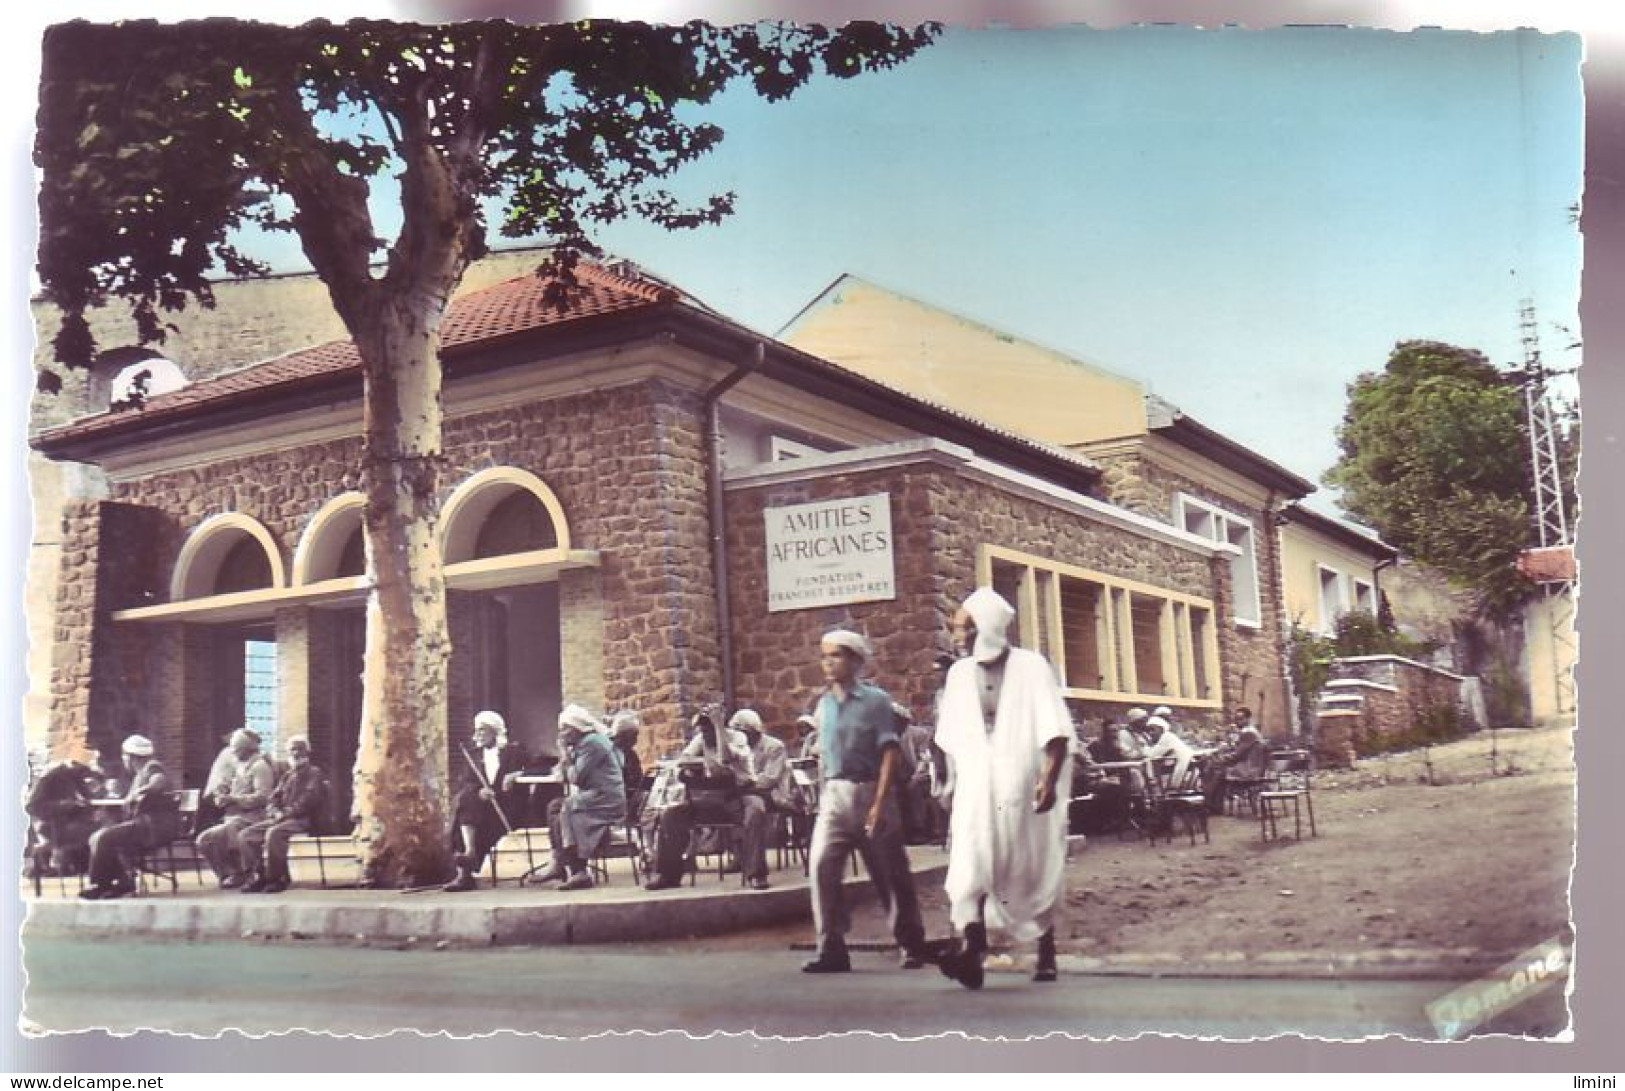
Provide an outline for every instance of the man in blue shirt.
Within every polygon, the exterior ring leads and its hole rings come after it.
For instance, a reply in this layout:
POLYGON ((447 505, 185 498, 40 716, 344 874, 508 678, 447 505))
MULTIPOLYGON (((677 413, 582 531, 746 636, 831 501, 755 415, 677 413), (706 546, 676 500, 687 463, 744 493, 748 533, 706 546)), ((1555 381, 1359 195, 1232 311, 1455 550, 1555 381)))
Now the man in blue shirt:
POLYGON ((814 709, 821 752, 823 782, 811 849, 811 886, 818 955, 802 966, 804 973, 848 972, 851 963, 844 939, 850 923, 842 886, 850 854, 856 849, 864 854, 881 904, 889 908, 893 934, 903 953, 903 965, 912 969, 923 964, 924 930, 903 840, 902 824, 893 787, 898 777, 899 739, 890 695, 858 678, 871 655, 868 643, 860 634, 834 629, 821 640, 821 666, 829 686, 814 709))

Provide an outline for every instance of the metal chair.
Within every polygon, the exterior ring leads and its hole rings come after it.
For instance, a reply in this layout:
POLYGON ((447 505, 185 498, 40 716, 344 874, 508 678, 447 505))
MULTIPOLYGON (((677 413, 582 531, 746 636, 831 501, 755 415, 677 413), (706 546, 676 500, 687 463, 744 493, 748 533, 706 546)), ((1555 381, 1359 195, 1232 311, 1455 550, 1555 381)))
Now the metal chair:
POLYGON ((169 882, 171 893, 178 893, 178 875, 184 864, 177 854, 177 847, 183 846, 200 887, 203 879, 202 858, 195 845, 197 818, 201 794, 199 789, 185 789, 173 793, 177 808, 178 820, 177 832, 173 838, 161 844, 147 848, 137 855, 134 864, 138 893, 146 893, 148 877, 169 882))
POLYGON ((1317 836, 1312 799, 1313 758, 1309 751, 1299 749, 1278 752, 1271 756, 1268 778, 1273 787, 1266 787, 1257 792, 1257 800, 1261 837, 1266 842, 1280 838, 1280 823, 1290 806, 1294 824, 1294 839, 1301 840, 1303 813, 1307 811, 1311 836, 1317 836))

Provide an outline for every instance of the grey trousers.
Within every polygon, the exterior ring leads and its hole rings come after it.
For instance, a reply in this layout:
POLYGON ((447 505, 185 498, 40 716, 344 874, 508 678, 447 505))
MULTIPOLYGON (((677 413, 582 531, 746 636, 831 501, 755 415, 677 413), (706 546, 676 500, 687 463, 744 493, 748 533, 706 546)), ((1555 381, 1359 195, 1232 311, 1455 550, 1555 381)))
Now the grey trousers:
POLYGON ((921 914, 903 840, 903 828, 895 794, 890 795, 873 838, 866 835, 863 828, 877 788, 877 783, 827 779, 822 786, 812 839, 810 867, 814 918, 819 956, 837 957, 845 953, 845 936, 851 924, 844 894, 845 873, 852 851, 862 852, 881 904, 889 910, 891 931, 901 949, 912 950, 923 944, 924 934, 921 914))

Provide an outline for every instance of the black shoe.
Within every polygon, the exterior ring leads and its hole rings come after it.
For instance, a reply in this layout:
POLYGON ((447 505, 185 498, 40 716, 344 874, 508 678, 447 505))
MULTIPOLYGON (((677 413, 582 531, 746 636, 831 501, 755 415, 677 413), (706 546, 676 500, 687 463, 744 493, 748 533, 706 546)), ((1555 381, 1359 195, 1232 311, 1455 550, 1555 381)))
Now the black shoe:
POLYGON ((590 889, 594 886, 594 881, 588 871, 582 870, 567 878, 558 888, 562 892, 590 889))
POLYGON ((644 890, 649 891, 656 891, 678 887, 682 884, 679 879, 657 876, 644 884, 644 890))
POLYGON ((818 974, 849 972, 851 968, 849 957, 843 953, 839 955, 828 955, 822 954, 815 958, 804 963, 801 968, 803 973, 818 974))
POLYGON ((240 872, 226 876, 220 880, 220 885, 221 889, 233 889, 243 886, 246 880, 246 876, 240 872))
POLYGON ((765 890, 769 889, 771 884, 766 877, 757 876, 747 880, 746 884, 750 889, 757 890, 765 890))
POLYGON ((127 897, 135 893, 135 886, 130 883, 114 883, 103 887, 99 898, 103 900, 117 899, 127 897))
POLYGON ((1058 977, 1055 942, 1053 931, 1043 933, 1038 942, 1038 952, 1035 970, 1031 979, 1036 982, 1055 982, 1058 977))
POLYGON ((909 970, 923 968, 929 960, 926 953, 922 950, 914 949, 905 949, 900 952, 899 963, 900 968, 909 970))
POLYGON ((261 876, 256 875, 241 886, 240 892, 247 894, 264 892, 268 889, 265 879, 261 876))
POLYGON ((84 888, 78 893, 78 897, 83 900, 100 900, 104 898, 109 888, 100 884, 94 884, 84 888))
POLYGON ((461 871, 453 880, 445 884, 442 888, 442 892, 466 892, 476 889, 476 882, 472 874, 466 871, 461 871))
POLYGON ((266 882, 263 889, 266 894, 279 894, 286 891, 289 887, 289 880, 284 878, 280 878, 266 882))
POLYGON ((546 870, 528 880, 528 884, 538 885, 564 881, 569 877, 567 871, 562 865, 554 864, 546 870))

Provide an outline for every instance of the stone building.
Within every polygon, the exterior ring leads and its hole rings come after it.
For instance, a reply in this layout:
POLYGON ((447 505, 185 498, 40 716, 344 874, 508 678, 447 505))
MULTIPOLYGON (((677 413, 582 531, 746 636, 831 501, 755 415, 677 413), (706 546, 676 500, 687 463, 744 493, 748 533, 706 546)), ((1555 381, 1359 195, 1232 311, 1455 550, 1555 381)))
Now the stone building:
MULTIPOLYGON (((1207 426, 1129 378, 1091 361, 1071 357, 848 275, 829 286, 780 332, 784 340, 897 388, 971 412, 999 426, 1072 450, 1102 467, 1101 494, 1117 506, 1213 542, 1228 567, 1229 618, 1215 633, 1224 672, 1222 688, 1230 705, 1250 705, 1267 734, 1281 736, 1293 730, 1283 638, 1287 624, 1278 526, 1290 504, 1314 490, 1312 483, 1207 426)), ((1182 691, 1170 687, 1168 705, 1178 708, 1182 691)))
MULTIPOLYGON (((816 638, 832 625, 858 628, 876 643, 878 681, 921 713, 928 710, 952 605, 979 583, 992 582, 1021 608, 1021 640, 1052 657, 1080 720, 1138 704, 1169 703, 1197 717, 1218 713, 1237 670, 1236 546, 1198 522, 1183 525, 1112 502, 1099 462, 1059 445, 1017 434, 748 330, 630 267, 588 267, 568 311, 546 309, 541 280, 526 274, 459 297, 443 325, 445 452, 440 528, 452 639, 448 714, 455 730, 483 706, 504 711, 516 741, 535 755, 553 749, 555 713, 564 701, 642 713, 650 756, 677 746, 689 714, 707 702, 756 706, 774 727, 786 726, 817 692, 816 638)), ((279 736, 305 732, 328 769, 350 768, 359 718, 364 576, 358 476, 362 387, 352 346, 340 340, 197 380, 125 410, 96 412, 42 429, 32 443, 48 459, 96 469, 98 492, 65 502, 51 644, 48 745, 57 756, 143 729, 189 785, 199 784, 224 730, 248 720, 279 736)))

